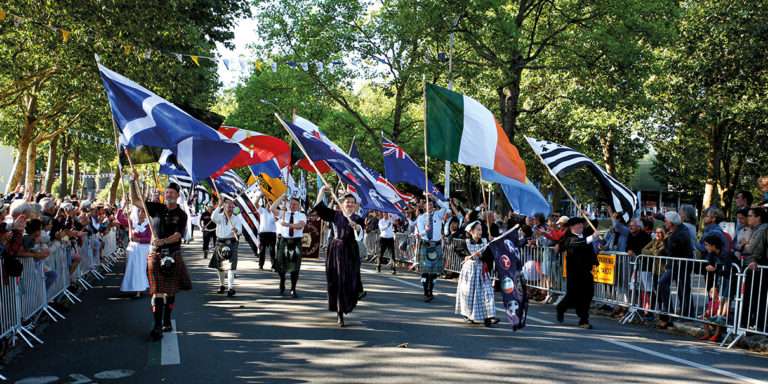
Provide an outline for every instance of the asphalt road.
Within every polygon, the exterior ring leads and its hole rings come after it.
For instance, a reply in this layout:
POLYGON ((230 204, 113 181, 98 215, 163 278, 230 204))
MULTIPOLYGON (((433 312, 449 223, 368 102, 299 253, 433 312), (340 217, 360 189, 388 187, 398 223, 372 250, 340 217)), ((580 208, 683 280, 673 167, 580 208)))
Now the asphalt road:
POLYGON ((73 306, 66 314, 67 320, 47 326, 43 333, 45 344, 19 353, 9 365, 0 370, 11 382, 112 383, 399 383, 456 382, 575 383, 742 383, 768 382, 768 358, 741 351, 727 351, 716 346, 636 326, 621 326, 613 319, 593 317, 594 330, 578 329, 574 315, 568 315, 564 325, 554 323, 554 306, 532 304, 527 328, 514 333, 504 322, 493 328, 465 324, 454 312, 455 282, 438 280, 435 302, 423 303, 418 277, 411 273, 377 274, 370 265, 364 266, 363 277, 368 295, 347 319, 347 328, 337 329, 334 314, 326 310, 324 264, 305 260, 299 284, 300 299, 279 296, 276 274, 259 270, 249 250, 241 246, 236 297, 215 294, 218 283, 215 271, 207 269, 198 241, 183 250, 193 278, 194 290, 178 295, 174 317, 178 332, 155 344, 146 340, 151 324, 148 299, 130 300, 119 296, 119 271, 83 295, 84 303, 73 306))

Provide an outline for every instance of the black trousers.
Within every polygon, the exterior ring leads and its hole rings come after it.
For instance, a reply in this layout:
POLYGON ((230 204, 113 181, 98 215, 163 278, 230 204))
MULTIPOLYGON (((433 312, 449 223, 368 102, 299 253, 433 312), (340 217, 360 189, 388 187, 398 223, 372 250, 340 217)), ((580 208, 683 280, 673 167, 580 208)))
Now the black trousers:
POLYGON ((216 240, 216 235, 215 231, 205 231, 204 229, 203 234, 203 249, 206 253, 210 248, 208 247, 212 244, 216 245, 215 244, 216 240))
POLYGON ((277 237, 276 233, 272 232, 260 232, 259 235, 260 242, 259 257, 259 267, 263 268, 265 261, 265 256, 267 252, 269 252, 270 258, 270 262, 274 264, 275 253, 276 247, 275 249, 277 237))
POLYGON ((568 309, 573 308, 579 318, 579 325, 589 324, 589 309, 594 293, 594 283, 591 275, 582 277, 572 277, 570 273, 565 296, 556 307, 557 313, 565 313, 568 309))
POLYGON ((395 264, 394 259, 395 253, 394 242, 394 238, 380 238, 379 240, 380 252, 378 258, 378 266, 380 267, 382 264, 384 256, 387 250, 390 250, 391 254, 392 262, 391 260, 392 269, 395 270, 395 264))

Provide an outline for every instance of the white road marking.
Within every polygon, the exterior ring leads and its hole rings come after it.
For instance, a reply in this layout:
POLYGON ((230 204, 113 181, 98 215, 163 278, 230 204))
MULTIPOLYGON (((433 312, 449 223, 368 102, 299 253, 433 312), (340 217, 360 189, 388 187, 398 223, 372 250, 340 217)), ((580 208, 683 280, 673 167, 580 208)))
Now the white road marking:
POLYGON ((172 320, 173 332, 165 333, 161 342, 161 365, 177 365, 181 362, 178 342, 178 338, 176 325, 176 321, 172 320))
POLYGON ((115 370, 111 370, 99 372, 93 375, 97 379, 120 379, 132 376, 136 372, 129 369, 117 369, 115 370))
POLYGON ((764 384, 767 382, 760 380, 751 378, 728 371, 712 367, 677 357, 630 344, 625 342, 606 338, 602 338, 601 340, 611 344, 643 353, 663 359, 675 362, 679 364, 685 365, 707 371, 718 375, 727 377, 738 380, 741 382, 755 384, 764 384))

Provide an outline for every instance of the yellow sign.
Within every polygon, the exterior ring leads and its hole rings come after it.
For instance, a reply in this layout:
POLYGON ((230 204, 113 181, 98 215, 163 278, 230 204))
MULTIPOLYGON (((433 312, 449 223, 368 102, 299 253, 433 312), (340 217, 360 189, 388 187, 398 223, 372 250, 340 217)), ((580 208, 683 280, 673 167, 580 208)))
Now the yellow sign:
MULTIPOLYGON (((594 282, 603 284, 614 285, 615 281, 615 275, 616 255, 612 254, 598 254, 597 256, 599 264, 598 266, 594 266, 592 272, 594 282)), ((563 277, 567 279, 567 258, 565 254, 563 256, 563 277)))

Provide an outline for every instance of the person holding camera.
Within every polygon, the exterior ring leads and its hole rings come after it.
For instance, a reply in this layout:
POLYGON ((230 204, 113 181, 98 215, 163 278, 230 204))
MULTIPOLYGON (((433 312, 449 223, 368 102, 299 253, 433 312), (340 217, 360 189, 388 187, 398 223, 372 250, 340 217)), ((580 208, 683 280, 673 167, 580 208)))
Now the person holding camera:
POLYGON ((164 332, 172 331, 171 313, 175 305, 175 297, 179 290, 191 290, 191 281, 181 253, 181 243, 186 226, 187 216, 178 204, 180 189, 179 185, 173 182, 169 183, 164 192, 164 203, 146 201, 142 201, 137 192, 136 182, 140 176, 134 171, 130 186, 131 203, 138 208, 145 208, 146 213, 149 217, 152 230, 151 250, 147 260, 147 271, 154 323, 150 336, 153 341, 161 340, 164 332))
POLYGON ((227 296, 231 297, 235 295, 234 284, 234 275, 237 268, 239 236, 242 232, 243 222, 240 214, 235 212, 234 204, 232 200, 226 199, 220 199, 218 207, 211 213, 211 219, 216 225, 216 246, 212 257, 208 267, 217 269, 220 283, 218 294, 224 293, 225 289, 224 282, 226 273, 227 281, 227 296))

